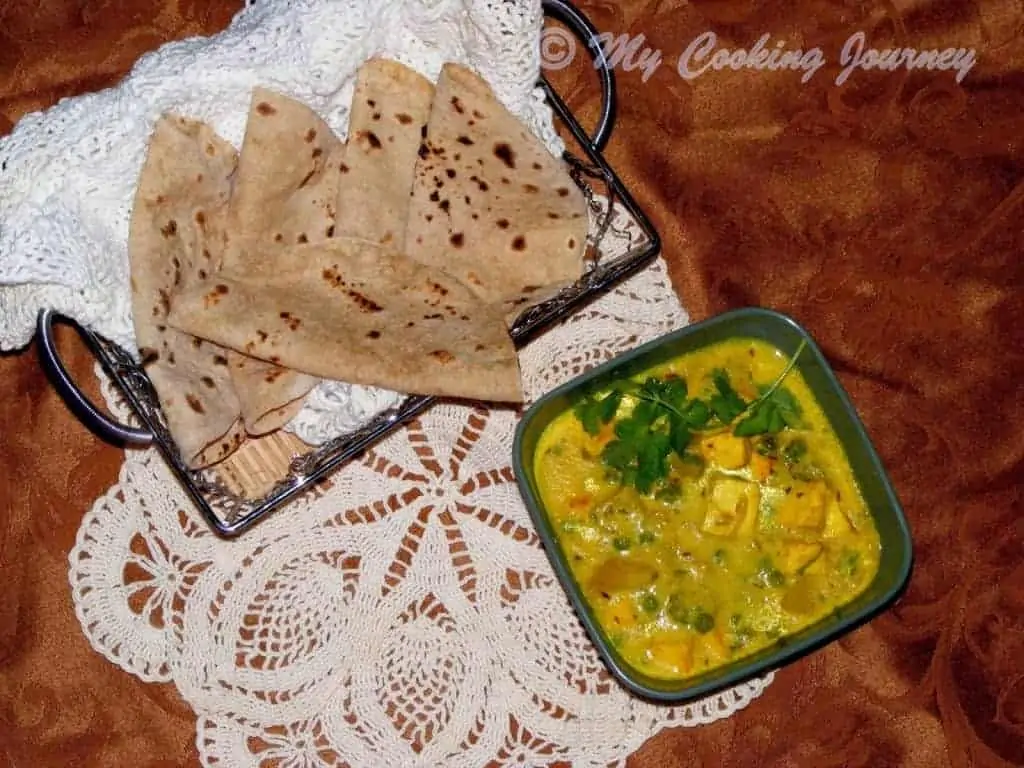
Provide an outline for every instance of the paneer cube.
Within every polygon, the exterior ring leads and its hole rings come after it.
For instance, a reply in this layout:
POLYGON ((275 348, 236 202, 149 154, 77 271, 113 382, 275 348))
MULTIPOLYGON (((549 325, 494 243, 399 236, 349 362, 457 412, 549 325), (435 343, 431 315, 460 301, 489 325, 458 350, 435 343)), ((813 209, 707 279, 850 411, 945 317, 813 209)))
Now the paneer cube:
POLYGON ((693 665, 693 658, 692 639, 676 636, 666 636, 654 640, 648 648, 648 656, 651 664, 672 674, 684 674, 690 671, 693 665))
POLYGON ((735 436, 729 433, 723 433, 706 438, 700 445, 700 451, 707 462, 723 469, 733 470, 743 468, 750 459, 750 445, 747 438, 735 436))
POLYGON ((853 533, 854 529, 848 517, 842 510, 837 500, 833 499, 827 504, 826 521, 824 535, 829 538, 839 538, 853 533))
POLYGON ((790 576, 799 572, 811 565, 820 555, 823 549, 822 544, 797 541, 789 541, 782 545, 777 562, 778 567, 785 575, 790 576))
POLYGON ((735 533, 741 520, 737 515, 735 511, 727 510, 722 510, 716 507, 709 505, 707 510, 702 528, 704 532, 717 536, 729 537, 735 533))
POLYGON ((800 530, 804 531, 821 532, 826 522, 826 511, 827 491, 823 483, 812 483, 799 488, 795 488, 782 499, 777 508, 777 520, 782 527, 795 531, 800 530))
POLYGON ((658 569, 651 563, 632 557, 622 557, 616 556, 607 559, 595 570, 591 579, 591 586, 594 591, 610 594, 635 591, 651 586, 658 579, 658 569))
POLYGON ((758 510, 759 500, 758 486, 743 479, 727 476, 718 476, 710 482, 710 496, 702 528, 707 533, 719 536, 732 536, 741 530, 752 534, 758 510))

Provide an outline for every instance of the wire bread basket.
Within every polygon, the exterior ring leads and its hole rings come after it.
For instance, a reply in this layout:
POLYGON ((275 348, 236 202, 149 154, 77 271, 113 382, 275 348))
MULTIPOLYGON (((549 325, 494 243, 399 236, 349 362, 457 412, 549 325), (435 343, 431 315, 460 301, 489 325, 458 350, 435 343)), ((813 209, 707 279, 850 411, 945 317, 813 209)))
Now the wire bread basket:
MULTIPOLYGON (((207 469, 188 469, 167 427, 154 388, 141 366, 121 347, 71 319, 44 308, 39 315, 36 329, 41 363, 51 382, 74 413, 101 438, 125 446, 156 446, 211 528, 223 537, 236 537, 288 502, 329 482, 330 473, 433 405, 438 397, 411 394, 360 427, 314 447, 283 430, 247 442, 226 460, 207 469), (120 424, 94 405, 73 380, 56 350, 55 323, 69 324, 76 330, 132 410, 137 425, 120 424)), ((650 263, 661 249, 658 234, 602 154, 613 127, 616 104, 615 78, 592 23, 568 1, 544 0, 545 16, 564 25, 586 45, 601 83, 602 97, 600 115, 592 135, 587 133, 545 77, 539 81, 559 125, 569 134, 564 158, 571 176, 586 196, 591 213, 587 266, 582 278, 556 296, 521 313, 509 331, 518 348, 650 263), (624 253, 608 256, 604 251, 610 229, 629 239, 624 253), (620 226, 623 219, 629 222, 628 230, 620 226)))

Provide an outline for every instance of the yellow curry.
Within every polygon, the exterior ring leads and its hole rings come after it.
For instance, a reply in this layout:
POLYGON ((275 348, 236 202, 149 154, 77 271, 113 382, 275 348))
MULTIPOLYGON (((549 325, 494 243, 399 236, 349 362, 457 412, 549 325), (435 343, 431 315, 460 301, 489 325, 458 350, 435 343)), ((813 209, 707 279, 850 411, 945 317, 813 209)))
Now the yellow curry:
POLYGON ((566 558, 605 634, 628 663, 651 676, 666 679, 690 677, 755 652, 823 618, 867 588, 879 568, 880 544, 875 524, 862 499, 838 439, 793 362, 761 340, 736 339, 705 348, 587 395, 572 409, 554 419, 540 439, 534 461, 538 489, 566 558))

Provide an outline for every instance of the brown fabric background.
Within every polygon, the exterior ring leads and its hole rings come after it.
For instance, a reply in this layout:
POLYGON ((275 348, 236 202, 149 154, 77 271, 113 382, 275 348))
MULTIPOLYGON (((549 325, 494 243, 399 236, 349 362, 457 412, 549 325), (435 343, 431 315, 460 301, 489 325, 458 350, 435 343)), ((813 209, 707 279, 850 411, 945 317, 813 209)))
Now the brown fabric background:
MULTIPOLYGON (((1024 766, 1024 306, 1024 205, 1024 11, 1019 0, 906 0, 882 2, 811 0, 782 4, 744 0, 590 0, 581 4, 602 31, 642 33, 666 60, 648 82, 620 68, 621 110, 608 157, 656 221, 677 289, 695 320, 736 305, 759 304, 787 312, 810 328, 833 361, 887 464, 912 524, 918 559, 909 591, 898 606, 860 631, 780 673, 765 696, 740 715, 706 728, 666 732, 653 739, 630 760, 630 768, 701 766, 1024 766), (819 45, 833 63, 848 34, 864 29, 872 45, 975 46, 980 60, 960 86, 941 72, 857 74, 840 90, 827 68, 802 85, 798 73, 724 72, 685 81, 675 71, 675 59, 691 39, 711 28, 725 45, 750 44, 766 31, 792 48, 819 45)), ((33 351, 0 359, 0 765, 44 767, 196 766, 193 716, 170 686, 144 685, 91 652, 72 612, 65 559, 84 511, 116 478, 121 456, 74 421, 43 378, 33 351)), ((140 54, 170 39, 215 32, 229 22, 238 0, 44 0, 38 5, 10 0, 0 5, 0 131, 6 132, 21 115, 67 96, 113 84, 140 54)), ((594 75, 578 62, 550 76, 582 118, 592 119, 598 106, 594 75)), ((90 362, 77 341, 65 334, 61 343, 80 381, 91 383, 90 362)))

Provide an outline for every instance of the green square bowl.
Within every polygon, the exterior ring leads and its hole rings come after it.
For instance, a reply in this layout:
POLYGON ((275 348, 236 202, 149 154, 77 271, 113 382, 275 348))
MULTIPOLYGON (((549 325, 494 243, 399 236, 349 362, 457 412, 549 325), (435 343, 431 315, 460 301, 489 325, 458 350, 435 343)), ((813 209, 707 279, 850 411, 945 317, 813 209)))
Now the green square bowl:
POLYGON ((604 663, 625 687, 642 697, 655 701, 677 703, 699 699, 790 663, 826 645, 884 612, 899 598, 909 580, 913 558, 910 531, 896 493, 856 411, 816 343, 800 325, 782 313, 755 307, 731 311, 667 334, 595 368, 548 393, 527 410, 516 431, 513 453, 514 469, 522 495, 553 568, 604 663), (573 406, 582 388, 636 374, 694 350, 733 338, 751 338, 765 341, 791 357, 802 340, 807 344, 796 365, 838 436, 866 504, 877 526, 882 548, 878 573, 866 590, 849 603, 818 622, 754 654, 683 681, 668 681, 651 677, 627 664, 605 635, 573 575, 539 494, 533 470, 534 458, 540 436, 554 419, 573 406))

